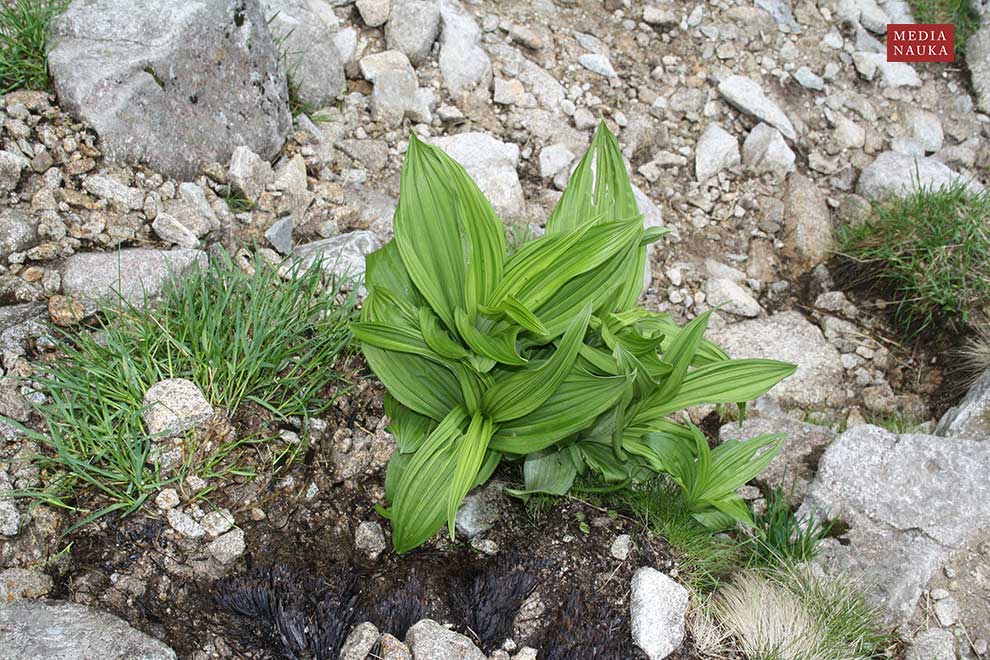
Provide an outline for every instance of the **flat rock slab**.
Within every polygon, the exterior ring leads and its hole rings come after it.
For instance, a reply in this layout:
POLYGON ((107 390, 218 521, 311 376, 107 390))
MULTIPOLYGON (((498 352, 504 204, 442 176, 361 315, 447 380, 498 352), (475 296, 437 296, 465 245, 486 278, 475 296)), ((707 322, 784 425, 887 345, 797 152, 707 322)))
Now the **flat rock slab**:
POLYGON ((784 433, 787 437, 781 451, 756 480, 791 493, 795 502, 801 501, 806 494, 822 454, 837 435, 829 428, 807 423, 785 416, 747 418, 741 425, 736 421, 721 426, 719 437, 722 442, 733 440, 748 440, 764 434, 784 433))
POLYGON ((869 599, 883 607, 892 623, 902 623, 911 616, 926 585, 953 550, 990 528, 990 485, 985 477, 990 471, 990 443, 918 434, 896 435, 876 426, 864 425, 847 430, 826 450, 801 511, 843 520, 849 527, 842 542, 828 541, 816 563, 827 572, 844 572, 865 585, 869 599))
POLYGON ((193 179, 209 162, 227 163, 235 146, 244 145, 268 160, 279 151, 291 126, 286 79, 280 67, 277 49, 257 0, 88 0, 73 3, 52 26, 48 62, 60 106, 89 123, 99 135, 101 152, 111 160, 145 164, 166 175, 185 180, 193 179))
POLYGON ((71 660, 87 658, 106 660, 174 660, 177 656, 171 649, 161 642, 133 628, 124 621, 111 614, 77 604, 57 601, 18 600, 0 607, 0 655, 7 660, 71 660))
POLYGON ((796 372, 773 388, 769 395, 787 407, 825 405, 841 381, 843 372, 838 351, 826 341, 821 331, 798 312, 783 312, 764 319, 748 320, 711 331, 709 338, 719 344, 734 358, 760 358, 780 360, 798 365, 796 372))
POLYGON ((110 252, 79 253, 69 257, 61 264, 63 294, 91 303, 107 300, 113 303, 118 296, 131 304, 140 305, 146 300, 157 297, 168 283, 171 277, 180 277, 198 266, 206 267, 207 263, 206 253, 199 250, 183 249, 164 251, 136 248, 110 252))

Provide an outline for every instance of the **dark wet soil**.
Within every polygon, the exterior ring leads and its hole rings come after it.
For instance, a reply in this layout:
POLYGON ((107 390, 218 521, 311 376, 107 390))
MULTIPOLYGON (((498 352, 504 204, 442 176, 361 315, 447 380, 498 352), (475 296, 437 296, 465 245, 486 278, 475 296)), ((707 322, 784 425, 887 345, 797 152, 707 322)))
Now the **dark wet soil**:
MULTIPOLYGON (((293 656, 266 622, 234 614, 217 604, 233 578, 257 576, 275 567, 291 574, 297 581, 333 585, 343 576, 354 581, 354 610, 341 614, 355 623, 370 620, 402 638, 408 625, 422 616, 449 623, 490 651, 498 646, 480 639, 471 626, 510 631, 515 644, 547 649, 561 642, 553 636, 565 625, 570 641, 586 636, 591 640, 586 648, 608 648, 597 658, 645 658, 632 643, 629 622, 629 582, 636 568, 646 565, 670 572, 675 566, 663 543, 632 520, 579 499, 563 498, 530 506, 506 496, 502 521, 480 537, 497 545, 495 556, 484 555, 463 538, 451 543, 442 533, 421 548, 400 557, 388 550, 373 561, 355 548, 353 533, 360 521, 379 521, 388 536, 388 524, 374 509, 384 501, 384 467, 334 485, 330 472, 332 442, 314 442, 295 466, 277 477, 269 473, 252 480, 234 481, 212 492, 200 506, 229 508, 245 533, 246 552, 222 572, 209 562, 205 542, 178 538, 152 505, 127 518, 108 518, 65 537, 72 549, 55 566, 56 587, 53 596, 106 608, 173 647, 180 657, 308 657, 304 654, 293 656), (521 616, 516 602, 477 585, 523 570, 531 581, 521 616), (618 534, 632 534, 636 547, 625 561, 614 560, 609 549, 618 534), (261 508, 267 515, 263 520, 252 519, 251 510, 261 508), (307 499, 307 484, 318 484, 318 494, 307 499), (296 488, 286 488, 286 477, 295 481, 296 488)), ((342 398, 327 417, 329 438, 339 428, 374 429, 382 414, 380 388, 366 383, 342 398)), ((519 481, 519 466, 503 463, 494 478, 508 484, 519 481)), ((689 642, 675 658, 695 658, 689 642)), ((241 429, 251 415, 246 413, 232 420, 241 429)), ((272 422, 256 411, 255 424, 272 422)))

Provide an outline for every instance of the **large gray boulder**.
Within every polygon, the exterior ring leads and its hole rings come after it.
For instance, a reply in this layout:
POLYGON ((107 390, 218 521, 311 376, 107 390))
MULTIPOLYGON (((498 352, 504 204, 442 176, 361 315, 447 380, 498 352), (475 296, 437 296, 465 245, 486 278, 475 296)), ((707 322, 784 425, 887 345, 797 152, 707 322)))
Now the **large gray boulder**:
POLYGON ((61 265, 62 289, 65 294, 90 303, 106 300, 113 301, 120 298, 132 304, 141 305, 145 300, 157 297, 173 277, 181 277, 197 267, 206 266, 207 257, 205 252, 193 249, 158 250, 134 248, 110 252, 78 253, 67 258, 61 265))
POLYGON ((48 64, 61 106, 90 124, 97 132, 104 155, 114 161, 141 162, 169 176, 187 180, 196 176, 205 164, 227 162, 235 146, 244 145, 265 158, 275 157, 291 127, 286 79, 278 61, 278 53, 257 0, 76 0, 52 26, 48 64))
POLYGON ((920 157, 890 151, 880 153, 861 173, 857 186, 857 192, 865 198, 875 201, 891 197, 904 197, 919 189, 940 188, 963 182, 973 192, 983 190, 983 186, 977 181, 968 179, 934 158, 920 157))
POLYGON ((345 91, 346 83, 343 59, 335 44, 334 38, 338 30, 339 22, 331 7, 325 3, 305 0, 262 0, 269 27, 296 98, 301 103, 318 108, 331 104, 345 91))
POLYGON ((831 397, 842 389, 838 387, 843 373, 839 353, 825 338, 820 329, 811 323, 798 312, 792 311, 775 314, 767 319, 756 319, 744 321, 710 331, 709 338, 719 344, 734 358, 761 358, 783 360, 797 365, 796 372, 774 387, 769 394, 786 407, 817 407, 832 403, 831 397))
MULTIPOLYGON (((341 277, 352 278, 359 282, 363 280, 366 268, 366 256, 379 248, 381 244, 372 231, 360 230, 297 246, 292 253, 294 259, 298 260, 302 268, 308 268, 317 261, 325 272, 341 277)), ((358 291, 364 291, 362 286, 358 291)))
POLYGON ((108 613, 74 603, 22 599, 0 606, 0 655, 7 660, 64 660, 90 658, 104 660, 174 660, 177 656, 170 648, 161 642, 133 628, 124 621, 108 613))
POLYGON ((827 573, 845 573, 866 588, 868 599, 880 606, 893 624, 907 622, 917 605, 925 587, 954 550, 990 529, 990 484, 985 477, 990 471, 990 443, 920 434, 897 435, 875 426, 863 425, 847 430, 825 451, 801 512, 841 520, 849 526, 841 541, 827 540, 816 564, 827 573))

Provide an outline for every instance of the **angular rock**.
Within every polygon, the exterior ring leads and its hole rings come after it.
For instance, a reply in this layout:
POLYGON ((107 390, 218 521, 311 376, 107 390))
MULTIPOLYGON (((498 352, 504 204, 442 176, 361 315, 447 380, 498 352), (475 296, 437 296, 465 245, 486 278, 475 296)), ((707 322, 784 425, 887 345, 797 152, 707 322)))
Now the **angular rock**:
POLYGON ((176 199, 165 201, 163 211, 174 217, 176 221, 191 231, 197 238, 201 238, 210 232, 219 229, 220 223, 203 190, 198 184, 187 182, 179 185, 179 195, 176 199))
POLYGON ((853 56, 853 61, 857 71, 865 80, 873 81, 878 73, 881 77, 882 84, 886 87, 920 87, 922 82, 916 71, 910 64, 903 62, 887 62, 886 53, 856 52, 853 56))
POLYGON ((990 468, 990 444, 956 437, 951 442, 939 437, 919 434, 896 435, 876 426, 864 425, 848 429, 826 450, 801 511, 832 518, 840 517, 849 527, 841 543, 829 542, 814 563, 827 572, 842 572, 866 587, 868 600, 883 608, 888 619, 895 625, 905 622, 915 609, 926 585, 950 554, 973 537, 990 529, 990 485, 985 478, 990 468))
POLYGON ((176 508, 167 509, 166 516, 169 524, 171 528, 186 538, 195 539, 203 538, 206 533, 202 526, 189 515, 176 508))
POLYGON ((606 55, 598 53, 587 53, 579 56, 578 61, 581 66, 592 72, 608 78, 619 78, 615 70, 609 59, 606 55))
POLYGON ((740 110, 749 114, 776 128, 788 139, 795 140, 797 135, 792 123, 782 109, 773 101, 766 96, 759 84, 747 77, 738 75, 730 75, 718 85, 718 92, 731 104, 740 110))
POLYGON ((472 16, 458 0, 439 0, 440 4, 441 28, 439 66, 446 88, 455 96, 478 87, 487 88, 492 76, 491 60, 481 45, 481 30, 472 16))
POLYGON ((966 47, 966 61, 970 74, 970 79, 976 98, 978 108, 982 113, 990 114, 990 23, 984 22, 983 26, 968 39, 966 47))
POLYGON ((0 195, 6 195, 15 189, 19 182, 22 171, 30 165, 29 161, 22 156, 9 151, 0 151, 0 195))
POLYGON ((722 442, 733 440, 748 440, 764 434, 785 433, 787 437, 780 452, 771 463, 757 478, 759 482, 791 492, 795 502, 802 501, 815 474, 820 456, 836 437, 836 433, 829 428, 803 422, 785 415, 749 417, 741 425, 735 421, 720 427, 719 438, 722 442))
POLYGON ((740 163, 740 155, 738 143, 735 137, 713 122, 706 129, 699 139, 695 151, 695 175, 697 181, 702 182, 714 176, 724 169, 731 167, 740 163))
POLYGON ((905 660, 956 660, 957 656, 955 652, 955 640, 951 631, 935 628, 921 632, 916 635, 905 653, 905 660))
POLYGON ((778 130, 767 124, 761 123, 753 128, 743 143, 742 162, 748 167, 758 172, 769 171, 783 174, 794 170, 795 154, 786 143, 778 130))
POLYGON ((370 27, 378 27, 384 24, 388 20, 391 6, 390 0, 357 0, 355 4, 365 24, 370 27))
POLYGON ((210 537, 215 538, 230 530, 233 526, 235 521, 232 513, 227 509, 219 509, 210 512, 205 515, 200 522, 201 526, 210 537))
POLYGON ((380 633, 376 626, 369 622, 365 622, 353 627, 340 650, 339 660, 365 660, 378 642, 380 637, 380 633))
POLYGON ((53 579, 48 575, 36 570, 14 567, 0 572, 0 607, 5 603, 24 598, 35 599, 47 595, 53 586, 53 579))
POLYGON ((467 495, 462 502, 455 519, 456 531, 470 539, 480 535, 494 527, 506 513, 506 497, 502 492, 505 485, 500 482, 494 481, 476 489, 467 495))
POLYGON ((270 163, 253 152, 249 148, 241 146, 234 150, 230 160, 228 171, 228 177, 235 190, 243 194, 245 198, 251 202, 257 202, 267 185, 272 181, 274 173, 270 163))
POLYGON ((685 636, 685 621, 689 600, 689 595, 686 589, 663 573, 648 567, 641 567, 633 576, 631 585, 630 612, 633 639, 638 647, 644 651, 651 660, 659 660, 667 657, 681 646, 685 636))
POLYGON ((820 91, 824 89, 824 80, 809 68, 804 66, 795 71, 794 76, 798 83, 803 87, 811 90, 820 91))
POLYGON ((446 660, 487 660, 486 656, 473 644, 469 638, 448 629, 431 619, 423 619, 408 629, 405 641, 415 659, 446 660))
POLYGON ((511 220, 522 218, 525 212, 525 202, 517 170, 520 151, 516 144, 503 142, 487 134, 478 132, 469 132, 435 139, 431 142, 446 152, 449 156, 462 165, 491 203, 502 220, 511 220))
POLYGON ((0 208, 0 260, 5 261, 11 253, 22 252, 37 244, 39 240, 37 230, 39 222, 19 209, 0 208))
POLYGON ((366 256, 381 246, 377 238, 371 231, 356 231, 297 246, 292 253, 295 258, 301 261, 303 267, 307 268, 319 258, 324 271, 343 277, 350 277, 360 281, 364 278, 366 256))
POLYGON ((386 541, 382 528, 377 522, 371 521, 363 521, 358 526, 354 534, 355 547, 364 553, 371 559, 376 559, 386 548, 386 541))
POLYGON ((360 61, 361 72, 363 77, 373 83, 374 87, 372 97, 372 114, 375 119, 397 127, 408 113, 416 112, 419 107, 416 96, 418 85, 415 71, 406 56, 398 50, 390 50, 364 57, 360 61))
POLYGON ((22 599, 0 606, 0 646, 3 650, 3 656, 11 660, 38 660, 42 658, 99 658, 103 660, 175 660, 176 654, 163 643, 133 628, 124 621, 106 612, 69 602, 22 599))
POLYGON ((67 258, 60 267, 63 294, 91 303, 106 300, 112 303, 119 296, 131 304, 140 305, 145 301, 145 295, 149 300, 157 297, 173 277, 180 277, 199 267, 205 267, 207 263, 206 253, 198 250, 180 249, 162 251, 139 248, 128 248, 113 252, 78 253, 67 258))
POLYGON ((271 33, 281 52, 284 68, 296 100, 305 105, 320 108, 331 104, 345 91, 346 83, 344 68, 345 61, 334 40, 338 30, 338 22, 330 7, 321 12, 321 4, 304 0, 262 0, 271 33))
POLYGON ((922 158, 889 151, 878 154, 874 161, 861 172, 857 185, 857 193, 872 201, 878 201, 888 197, 903 197, 920 188, 939 188, 961 182, 974 192, 983 191, 983 184, 955 172, 942 163, 932 158, 922 158))
POLYGON ((948 410, 941 418, 935 430, 936 435, 952 437, 958 436, 990 441, 990 368, 972 385, 963 401, 956 406, 948 410))
POLYGON ((178 434, 193 428, 211 418, 215 411, 196 384, 186 379, 174 378, 161 381, 150 387, 144 395, 142 403, 144 410, 142 418, 149 435, 157 436, 178 434))
POLYGON ((788 178, 784 201, 785 205, 785 224, 782 253, 789 259, 789 270, 796 275, 804 273, 825 260, 830 256, 834 244, 833 231, 829 208, 824 196, 812 180, 802 174, 792 173, 788 178))
POLYGON ((145 196, 140 189, 129 187, 114 178, 103 175, 95 175, 85 178, 82 185, 88 192, 122 210, 137 210, 143 208, 145 196))
POLYGON ((163 212, 159 212, 152 224, 152 228, 155 232, 157 236, 166 242, 184 248, 197 248, 199 245, 199 240, 193 232, 179 222, 175 217, 163 212))
POLYGON ((745 317, 758 317, 763 310, 759 303, 745 287, 728 278, 722 277, 712 277, 706 281, 705 288, 706 302, 728 313, 745 317))
POLYGON ((234 148, 243 145, 267 159, 275 156, 291 127, 285 76, 280 69, 276 48, 257 0, 223 0, 195 4, 180 0, 93 0, 74 3, 52 24, 48 64, 61 107, 85 120, 99 134, 101 151, 111 161, 141 162, 166 175, 189 180, 209 163, 228 161, 234 148))
POLYGON ((826 341, 820 330, 796 311, 776 313, 766 319, 744 321, 709 331, 710 338, 721 346, 734 358, 757 358, 774 359, 797 364, 796 372, 776 385, 768 395, 788 407, 824 406, 834 392, 843 372, 838 351, 826 341))
POLYGON ((440 26, 440 11, 438 2, 427 0, 392 0, 391 14, 385 30, 386 42, 390 50, 397 50, 405 54, 413 65, 417 66, 428 57, 437 38, 440 26))
POLYGON ((560 143, 545 147, 540 151, 539 158, 539 167, 540 175, 545 178, 551 178, 568 167, 574 160, 576 156, 566 145, 560 143))
POLYGON ((276 251, 284 255, 288 255, 292 250, 293 244, 292 237, 294 225, 292 216, 286 216, 273 223, 265 232, 265 237, 276 251))
POLYGON ((235 528, 230 531, 220 536, 211 542, 207 547, 207 549, 211 556, 221 564, 225 565, 234 561, 244 553, 245 547, 245 539, 243 530, 239 528, 235 528))
POLYGON ((921 144, 925 151, 931 153, 939 150, 943 147, 944 136, 941 121, 935 113, 914 107, 908 109, 905 113, 905 120, 914 138, 921 144))

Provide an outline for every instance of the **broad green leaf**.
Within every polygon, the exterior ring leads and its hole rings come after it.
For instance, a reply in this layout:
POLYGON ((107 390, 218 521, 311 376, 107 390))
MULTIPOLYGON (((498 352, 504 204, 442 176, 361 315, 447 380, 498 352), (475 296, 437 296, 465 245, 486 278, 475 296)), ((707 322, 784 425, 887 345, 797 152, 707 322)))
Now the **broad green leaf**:
POLYGON ((442 420, 452 409, 463 403, 460 385, 457 378, 451 370, 426 358, 411 354, 387 351, 364 343, 362 350, 371 369, 392 395, 407 408, 438 421, 442 420))
POLYGON ((754 359, 742 359, 712 363, 688 373, 683 380, 681 388, 673 398, 666 401, 658 401, 655 395, 646 398, 638 404, 634 423, 647 423, 651 420, 699 403, 732 403, 754 399, 765 393, 775 384, 795 371, 796 366, 772 360, 754 359))
POLYGON ((351 330, 355 337, 364 344, 391 351, 414 354, 440 362, 444 360, 428 346, 418 328, 414 328, 367 321, 351 323, 351 330))
POLYGON ((470 352, 455 341, 441 325, 434 313, 427 307, 421 307, 418 311, 419 327, 425 342, 434 352, 443 357, 454 360, 467 358, 470 352))
POLYGON ((532 494, 543 493, 560 496, 566 494, 573 484, 577 471, 568 454, 557 450, 546 450, 530 453, 525 460, 523 471, 524 475, 524 489, 506 489, 510 494, 525 499, 532 494))
POLYGON ((366 266, 365 283, 370 292, 380 287, 388 289, 407 304, 414 306, 420 306, 425 302, 419 294, 402 261, 397 245, 394 241, 390 241, 381 248, 373 252, 366 257, 366 266))
POLYGON ((519 418, 532 412, 541 406, 562 384, 574 363, 588 325, 591 313, 591 306, 587 306, 574 317, 570 326, 563 336, 553 357, 538 365, 532 364, 511 373, 506 377, 496 382, 494 386, 485 393, 483 400, 483 408, 494 421, 499 424, 519 418))
POLYGON ((458 407, 451 410, 407 463, 401 466, 394 478, 394 494, 391 511, 393 527, 393 545, 397 553, 402 553, 421 545, 442 525, 448 504, 447 497, 440 495, 448 492, 455 477, 458 461, 458 446, 465 433, 468 417, 463 408, 458 407))
POLYGON ((552 235, 569 231, 587 222, 607 222, 639 216, 639 211, 619 145, 603 121, 596 132, 590 147, 571 176, 569 183, 546 225, 547 234, 552 235))
POLYGON ((660 404, 674 397, 681 386, 689 368, 693 361, 708 324, 711 312, 709 311, 698 316, 681 331, 669 345, 668 349, 664 354, 665 360, 672 365, 673 369, 659 389, 654 395, 653 400, 660 404))
POLYGON ((492 421, 485 418, 479 413, 474 413, 466 434, 458 441, 456 450, 457 458, 455 471, 447 493, 447 516, 450 539, 455 540, 455 517, 462 500, 475 483, 484 462, 493 431, 492 421))
POLYGON ((628 380, 626 376, 599 377, 576 369, 569 373, 559 388, 538 408, 526 415, 500 425, 491 443, 491 448, 509 454, 526 454, 544 449, 590 426, 599 415, 615 405, 625 391, 628 380))
POLYGON ((491 330, 486 332, 478 329, 473 325, 465 311, 458 308, 455 312, 455 321, 458 332, 462 338, 474 352, 502 364, 513 365, 524 365, 528 361, 519 355, 516 346, 516 341, 519 330, 518 326, 502 329, 496 332, 491 330))
POLYGON ((511 294, 505 296, 496 307, 482 308, 481 312, 494 316, 504 314, 508 316, 520 326, 538 336, 546 337, 550 336, 548 330, 538 317, 511 294))
POLYGON ((623 481, 629 476, 627 470, 628 462, 616 455, 611 446, 588 442, 580 442, 576 446, 582 453, 585 462, 590 469, 601 477, 604 481, 613 483, 623 481))
POLYGON ((437 148, 427 145, 412 134, 400 177, 400 195, 394 221, 395 242, 409 276, 420 293, 449 329, 455 328, 454 311, 464 307, 472 316, 500 279, 505 248, 502 228, 490 205, 462 167, 437 148))
POLYGON ((419 414, 402 405, 389 394, 385 395, 385 411, 390 420, 388 430, 395 436, 398 453, 410 453, 416 451, 436 426, 436 422, 428 417, 419 414))

